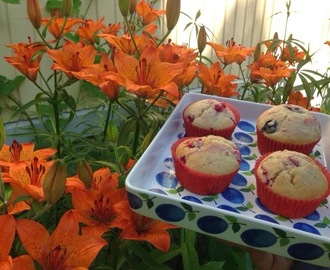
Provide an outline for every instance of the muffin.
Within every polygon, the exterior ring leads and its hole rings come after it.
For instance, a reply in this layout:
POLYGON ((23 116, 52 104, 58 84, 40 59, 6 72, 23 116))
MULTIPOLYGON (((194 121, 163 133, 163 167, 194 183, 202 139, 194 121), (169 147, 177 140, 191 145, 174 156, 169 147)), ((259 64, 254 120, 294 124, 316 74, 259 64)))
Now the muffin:
POLYGON ((239 169, 241 160, 241 155, 236 145, 232 142, 220 136, 208 135, 210 136, 196 137, 185 137, 178 140, 172 144, 171 150, 173 158, 176 177, 182 186, 191 192, 202 195, 218 194, 226 189, 229 185, 232 179, 239 169))
POLYGON ((304 108, 296 105, 282 104, 273 107, 263 112, 258 118, 256 123, 257 137, 257 145, 261 154, 274 151, 287 149, 288 150, 297 151, 308 155, 319 141, 321 137, 321 127, 319 122, 315 116, 311 112, 304 108))
POLYGON ((187 137, 196 136, 201 136, 214 135, 221 136, 228 139, 230 138, 236 126, 240 119, 240 115, 237 109, 231 104, 213 99, 202 99, 187 106, 183 111, 182 115, 183 117, 186 135, 187 137))
POLYGON ((288 218, 299 218, 304 217, 312 213, 323 202, 330 192, 330 174, 324 166, 312 158, 299 152, 287 150, 281 150, 266 154, 260 157, 255 164, 254 173, 256 179, 257 195, 262 204, 275 213, 288 218))

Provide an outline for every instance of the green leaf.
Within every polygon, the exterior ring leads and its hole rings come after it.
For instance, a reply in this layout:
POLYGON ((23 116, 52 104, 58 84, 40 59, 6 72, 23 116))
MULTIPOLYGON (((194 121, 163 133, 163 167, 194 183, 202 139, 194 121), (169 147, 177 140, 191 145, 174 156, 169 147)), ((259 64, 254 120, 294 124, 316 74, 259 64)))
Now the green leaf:
POLYGON ((234 233, 236 233, 240 231, 241 227, 241 225, 237 223, 236 223, 232 225, 232 229, 234 233))
POLYGON ((224 261, 211 261, 207 263, 199 267, 201 268, 198 269, 203 270, 218 270, 225 269, 223 268, 226 262, 224 261))
POLYGON ((289 244, 290 243, 290 239, 288 238, 281 238, 279 242, 280 242, 280 246, 283 247, 289 244))
POLYGON ((330 219, 329 218, 325 216, 322 221, 324 221, 322 222, 328 225, 330 224, 330 219))
POLYGON ((121 128, 118 139, 118 145, 128 145, 129 143, 130 136, 129 136, 131 132, 133 132, 135 128, 136 122, 136 120, 132 118, 131 118, 127 120, 121 128))
POLYGON ((153 208, 154 204, 154 202, 153 201, 149 199, 149 201, 148 199, 146 203, 148 208, 149 209, 153 208))
POLYGON ((249 201, 246 206, 248 209, 251 209, 255 206, 249 201))
POLYGON ((172 270, 169 267, 158 262, 157 259, 150 255, 149 251, 145 250, 139 241, 125 241, 126 246, 127 244, 128 250, 129 250, 139 257, 147 266, 147 269, 168 270, 172 270))
POLYGON ((316 227, 319 228, 325 228, 328 226, 324 223, 317 223, 313 225, 316 227))
POLYGON ((237 223, 237 218, 232 216, 229 216, 225 215, 226 219, 231 223, 237 223))
POLYGON ((200 200, 208 202, 212 202, 214 199, 211 197, 204 197, 200 200))
POLYGON ((283 230, 277 228, 273 228, 273 229, 277 235, 283 238, 286 238, 287 237, 287 233, 283 230))
POLYGON ((148 200, 149 199, 149 195, 144 193, 139 193, 139 194, 143 199, 148 200))
POLYGON ((199 260, 197 252, 195 248, 196 234, 197 233, 189 230, 182 229, 184 230, 181 230, 182 234, 181 239, 181 246, 182 254, 183 268, 185 269, 194 270, 198 270, 199 268, 199 260))
POLYGON ((11 4, 20 4, 20 0, 2 0, 3 2, 11 4))
POLYGON ((192 206, 186 203, 181 203, 181 204, 185 210, 189 211, 190 212, 194 211, 193 210, 192 206))
POLYGON ((196 217, 196 213, 194 212, 189 212, 187 216, 188 216, 188 220, 191 221, 195 219, 196 217))

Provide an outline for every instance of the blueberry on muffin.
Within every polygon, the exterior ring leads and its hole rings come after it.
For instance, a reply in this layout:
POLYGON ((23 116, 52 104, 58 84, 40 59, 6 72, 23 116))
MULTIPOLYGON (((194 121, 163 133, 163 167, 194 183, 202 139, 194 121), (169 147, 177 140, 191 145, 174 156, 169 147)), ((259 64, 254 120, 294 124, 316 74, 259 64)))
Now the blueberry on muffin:
POLYGON ((258 118, 256 123, 257 135, 257 143, 259 150, 262 154, 269 152, 286 149, 301 152, 308 155, 316 144, 317 144, 321 137, 321 126, 318 120, 311 112, 304 108, 296 105, 286 104, 282 104, 273 107, 263 112, 258 118))

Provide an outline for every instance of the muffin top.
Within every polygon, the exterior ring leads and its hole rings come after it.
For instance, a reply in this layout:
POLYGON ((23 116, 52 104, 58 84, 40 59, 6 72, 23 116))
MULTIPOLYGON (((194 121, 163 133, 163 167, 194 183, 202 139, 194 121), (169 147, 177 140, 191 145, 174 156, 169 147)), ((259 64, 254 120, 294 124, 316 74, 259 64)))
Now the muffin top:
POLYGON ((237 120, 234 114, 231 109, 227 107, 226 103, 213 99, 204 99, 198 101, 191 104, 186 107, 183 113, 184 118, 195 126, 205 129, 221 129, 231 127, 237 120))
POLYGON ((263 160, 261 162, 257 169, 257 175, 262 182, 266 184, 276 193, 291 199, 316 199, 322 196, 327 192, 328 186, 327 180, 322 171, 309 156, 294 151, 284 150, 282 151, 277 151, 270 154, 263 160))
POLYGON ((220 136, 209 135, 202 137, 194 137, 188 138, 179 144, 174 153, 185 163, 185 165, 189 168, 198 172, 216 175, 224 175, 238 170, 240 165, 241 157, 239 150, 234 143, 220 136))
POLYGON ((258 117, 256 125, 259 130, 267 137, 276 141, 288 143, 301 144, 308 143, 312 142, 317 141, 321 138, 321 127, 319 122, 315 116, 311 112, 304 108, 296 105, 286 104, 282 104, 273 107, 264 112, 258 117))

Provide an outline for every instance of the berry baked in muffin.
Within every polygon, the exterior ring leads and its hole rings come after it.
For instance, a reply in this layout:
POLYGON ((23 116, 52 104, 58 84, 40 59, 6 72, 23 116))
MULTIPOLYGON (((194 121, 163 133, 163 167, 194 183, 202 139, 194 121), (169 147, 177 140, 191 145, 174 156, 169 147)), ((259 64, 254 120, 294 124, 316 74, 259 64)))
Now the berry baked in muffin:
POLYGON ((225 190, 229 185, 232 179, 239 169, 242 157, 239 150, 234 143, 220 136, 208 135, 210 136, 196 137, 185 137, 174 142, 171 148, 174 164, 176 176, 181 185, 188 190, 197 194, 205 195, 216 194, 225 190))
POLYGON ((213 99, 204 99, 192 103, 187 106, 184 110, 182 114, 185 126, 186 136, 200 136, 215 135, 224 137, 228 139, 230 138, 240 119, 240 115, 237 109, 231 104, 213 99))
POLYGON ((309 154, 313 148, 319 141, 321 137, 321 127, 320 123, 317 119, 311 112, 304 108, 296 105, 286 104, 282 104, 273 107, 265 111, 261 114, 259 116, 256 123, 257 137, 257 145, 260 152, 262 154, 269 152, 286 149, 300 152, 305 154, 309 154))
POLYGON ((256 178, 257 190, 257 195, 262 204, 275 213, 285 217, 294 218, 300 218, 308 215, 314 211, 329 194, 330 190, 330 175, 327 169, 317 161, 307 155, 294 151, 284 150, 265 154, 258 159, 254 168, 254 174, 256 178))

